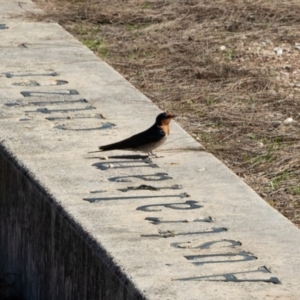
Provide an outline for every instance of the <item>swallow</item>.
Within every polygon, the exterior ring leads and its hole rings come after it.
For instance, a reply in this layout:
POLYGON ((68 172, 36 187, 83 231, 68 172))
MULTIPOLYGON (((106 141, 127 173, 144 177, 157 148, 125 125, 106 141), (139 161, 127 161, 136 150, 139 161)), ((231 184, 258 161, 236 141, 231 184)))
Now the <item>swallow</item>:
POLYGON ((104 145, 99 147, 100 151, 119 150, 124 150, 139 151, 148 153, 148 155, 152 155, 157 157, 152 151, 160 146, 167 141, 167 137, 170 133, 169 124, 175 116, 169 112, 165 112, 160 114, 156 117, 155 123, 151 127, 144 131, 136 134, 128 138, 112 144, 104 145))

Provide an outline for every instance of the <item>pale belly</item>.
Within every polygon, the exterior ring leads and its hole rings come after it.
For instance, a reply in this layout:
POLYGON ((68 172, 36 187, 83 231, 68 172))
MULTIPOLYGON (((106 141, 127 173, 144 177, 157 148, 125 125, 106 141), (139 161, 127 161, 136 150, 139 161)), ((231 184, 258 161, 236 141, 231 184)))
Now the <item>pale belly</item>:
POLYGON ((138 151, 147 152, 147 153, 151 152, 157 148, 159 147, 166 142, 167 138, 166 135, 165 137, 160 140, 160 141, 141 146, 136 149, 138 151))

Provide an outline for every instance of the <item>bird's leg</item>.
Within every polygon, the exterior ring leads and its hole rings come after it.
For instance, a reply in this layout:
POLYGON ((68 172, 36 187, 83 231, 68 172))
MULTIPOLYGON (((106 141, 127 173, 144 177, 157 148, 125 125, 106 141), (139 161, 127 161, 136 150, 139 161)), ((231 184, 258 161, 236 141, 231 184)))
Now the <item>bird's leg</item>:
POLYGON ((148 154, 149 157, 150 155, 155 157, 158 158, 158 156, 154 153, 151 151, 149 151, 148 154))

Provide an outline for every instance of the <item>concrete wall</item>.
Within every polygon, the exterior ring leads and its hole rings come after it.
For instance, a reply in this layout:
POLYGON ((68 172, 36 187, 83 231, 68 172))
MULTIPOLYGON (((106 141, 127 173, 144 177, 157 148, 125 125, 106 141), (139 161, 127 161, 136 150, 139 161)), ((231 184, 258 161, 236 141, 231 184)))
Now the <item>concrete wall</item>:
POLYGON ((102 248, 91 239, 68 215, 58 204, 55 200, 20 164, 5 148, 0 146, 0 262, 0 272, 11 272, 17 274, 17 280, 22 296, 26 299, 34 300, 39 299, 82 299, 104 299, 119 300, 144 299, 115 265, 102 248))

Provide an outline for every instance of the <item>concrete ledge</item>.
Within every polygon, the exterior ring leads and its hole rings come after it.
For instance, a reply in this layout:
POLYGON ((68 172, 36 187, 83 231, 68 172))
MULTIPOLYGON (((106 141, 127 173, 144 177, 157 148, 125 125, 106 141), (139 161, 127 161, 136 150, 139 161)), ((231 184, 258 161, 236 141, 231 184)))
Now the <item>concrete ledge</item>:
POLYGON ((59 205, 57 201, 11 153, 1 145, 0 150, 0 182, 1 186, 0 201, 0 244, 1 272, 17 273, 16 288, 15 292, 19 292, 22 299, 111 299, 122 300, 145 299, 102 247, 59 205))
POLYGON ((238 177, 212 155, 199 150, 200 146, 175 122, 171 122, 171 134, 167 144, 157 154, 164 157, 147 160, 140 157, 128 157, 131 153, 123 151, 107 153, 109 160, 101 160, 98 154, 87 155, 99 146, 124 138, 150 126, 159 112, 158 108, 114 70, 98 58, 57 24, 28 22, 22 14, 35 9, 30 0, 23 0, 21 10, 17 1, 0 0, 2 22, 0 56, 0 127, 1 183, 0 258, 2 262, 0 271, 12 272, 18 275, 21 292, 27 300, 54 299, 103 299, 192 300, 283 299, 300 300, 300 230, 266 203, 238 177))

